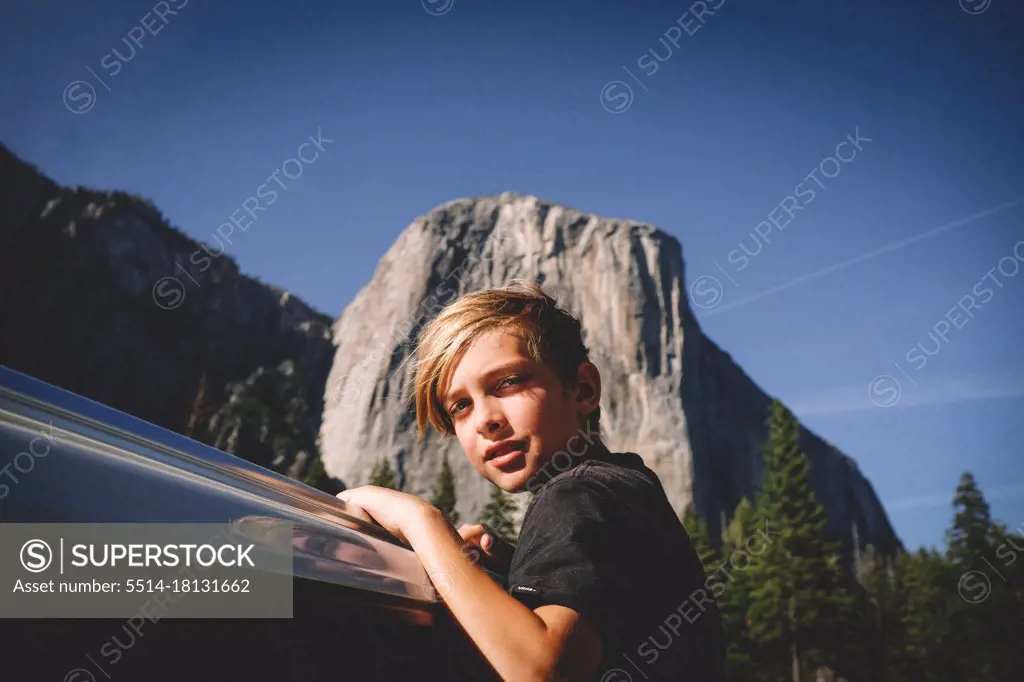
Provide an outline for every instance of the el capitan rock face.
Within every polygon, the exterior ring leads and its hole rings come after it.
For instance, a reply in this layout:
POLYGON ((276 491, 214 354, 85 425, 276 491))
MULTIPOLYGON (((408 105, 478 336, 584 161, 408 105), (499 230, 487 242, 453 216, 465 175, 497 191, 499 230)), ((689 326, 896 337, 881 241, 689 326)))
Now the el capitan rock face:
MULTIPOLYGON (((693 497, 698 511, 718 533, 721 514, 729 516, 741 497, 752 494, 761 475, 761 449, 767 436, 766 419, 771 399, 728 356, 702 333, 688 304, 682 248, 675 238, 651 226, 590 215, 532 197, 508 193, 446 203, 410 224, 382 259, 371 281, 361 290, 332 327, 336 351, 325 391, 320 447, 327 472, 353 486, 364 483, 378 456, 391 457, 405 491, 428 496, 446 450, 455 475, 462 519, 476 519, 487 500, 489 485, 470 467, 457 443, 430 431, 424 440, 417 437, 411 388, 417 333, 444 305, 463 293, 503 284, 514 277, 533 280, 580 318, 591 357, 602 373, 602 434, 612 450, 637 452, 660 477, 677 512, 693 497)), ((889 552, 899 544, 877 496, 851 459, 806 429, 803 442, 810 460, 814 485, 837 535, 849 537, 855 523, 861 539, 889 552)))

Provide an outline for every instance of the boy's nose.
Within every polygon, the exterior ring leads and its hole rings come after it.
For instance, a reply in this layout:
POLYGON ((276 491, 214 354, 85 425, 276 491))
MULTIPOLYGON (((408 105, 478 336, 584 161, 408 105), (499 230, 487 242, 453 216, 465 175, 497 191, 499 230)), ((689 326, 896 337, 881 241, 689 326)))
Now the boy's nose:
POLYGON ((506 421, 501 413, 496 411, 486 411, 481 410, 481 417, 478 423, 477 430, 480 435, 487 436, 499 432, 504 428, 506 421))

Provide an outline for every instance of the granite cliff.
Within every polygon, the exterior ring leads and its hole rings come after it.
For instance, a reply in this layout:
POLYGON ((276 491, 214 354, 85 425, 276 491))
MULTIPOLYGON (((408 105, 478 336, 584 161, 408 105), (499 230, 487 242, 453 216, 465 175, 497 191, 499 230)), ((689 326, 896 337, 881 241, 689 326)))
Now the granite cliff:
MULTIPOLYGON (((471 468, 455 442, 431 431, 426 439, 417 438, 411 392, 416 335, 425 323, 459 294, 521 278, 533 280, 580 318, 588 347, 603 376, 602 435, 612 449, 638 452, 658 474, 678 512, 691 500, 715 533, 742 497, 751 495, 760 478, 770 399, 723 350, 703 334, 688 304, 683 252, 677 239, 651 226, 590 215, 529 196, 507 193, 446 203, 409 224, 383 258, 370 282, 361 290, 332 327, 336 351, 325 391, 320 447, 327 473, 347 481, 363 482, 378 456, 392 459, 404 490, 427 496, 446 450, 455 473, 462 519, 476 519, 487 499, 488 487, 471 468)), ((900 544, 877 497, 853 460, 806 428, 801 440, 809 456, 814 488, 827 507, 834 534, 849 541, 855 524, 862 544, 871 543, 886 553, 900 544)))

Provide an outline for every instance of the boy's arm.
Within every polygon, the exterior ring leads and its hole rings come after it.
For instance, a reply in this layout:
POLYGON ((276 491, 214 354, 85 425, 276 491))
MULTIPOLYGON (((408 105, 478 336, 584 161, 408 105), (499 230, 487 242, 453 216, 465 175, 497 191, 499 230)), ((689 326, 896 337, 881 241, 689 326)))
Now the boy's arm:
POLYGON ((601 638, 594 626, 581 618, 575 610, 559 605, 545 605, 532 610, 506 592, 479 566, 470 561, 463 551, 463 540, 436 508, 425 507, 418 522, 405 529, 406 539, 420 559, 454 617, 504 680, 581 682, 592 679, 601 658, 601 638))

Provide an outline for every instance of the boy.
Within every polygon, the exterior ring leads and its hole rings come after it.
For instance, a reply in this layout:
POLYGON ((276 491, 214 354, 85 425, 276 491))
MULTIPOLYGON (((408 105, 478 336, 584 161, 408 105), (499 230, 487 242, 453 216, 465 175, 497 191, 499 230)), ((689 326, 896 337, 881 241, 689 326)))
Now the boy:
POLYGON ((457 533, 437 510, 417 496, 367 485, 338 494, 412 546, 459 624, 503 679, 621 682, 648 680, 720 682, 724 655, 717 610, 704 588, 705 573, 656 475, 633 453, 611 453, 599 439, 601 377, 583 342, 579 322, 534 284, 517 281, 507 286, 468 294, 446 306, 423 330, 418 349, 415 394, 420 436, 428 424, 441 433, 455 436, 475 470, 505 492, 534 491, 508 570, 507 592, 467 555, 463 547, 480 547, 489 561, 496 558, 496 543, 477 526, 465 526, 457 533))

